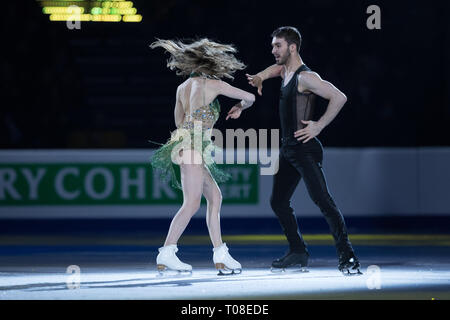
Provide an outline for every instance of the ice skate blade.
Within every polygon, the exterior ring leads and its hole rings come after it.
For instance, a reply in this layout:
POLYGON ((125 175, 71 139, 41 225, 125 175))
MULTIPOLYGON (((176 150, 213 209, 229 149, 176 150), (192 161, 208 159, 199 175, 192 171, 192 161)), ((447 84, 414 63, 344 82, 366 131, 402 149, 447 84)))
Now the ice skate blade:
POLYGON ((356 270, 349 269, 344 269, 340 271, 342 272, 344 276, 359 276, 364 274, 358 269, 356 270))
POLYGON ((237 275, 242 273, 242 269, 218 269, 218 276, 222 276, 237 275))
POLYGON ((281 268, 271 267, 271 272, 276 273, 307 273, 310 271, 306 268, 308 267, 302 267, 298 268, 294 266, 294 267, 281 268))
POLYGON ((192 270, 175 270, 167 267, 167 266, 160 264, 158 264, 157 267, 158 273, 158 277, 169 276, 184 277, 193 275, 192 274, 192 270))
POLYGON ((215 267, 218 271, 218 276, 223 276, 240 274, 242 273, 242 269, 241 268, 235 269, 231 269, 227 268, 225 264, 221 263, 217 263, 216 262, 215 267))

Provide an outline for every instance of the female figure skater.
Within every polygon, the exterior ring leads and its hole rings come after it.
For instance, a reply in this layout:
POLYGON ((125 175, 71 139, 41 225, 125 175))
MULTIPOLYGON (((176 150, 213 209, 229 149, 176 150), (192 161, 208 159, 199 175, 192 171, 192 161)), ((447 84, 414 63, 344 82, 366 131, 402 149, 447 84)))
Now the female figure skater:
POLYGON ((176 100, 174 114, 176 129, 167 143, 161 146, 154 154, 151 160, 153 168, 161 170, 163 178, 169 180, 172 186, 181 189, 183 193, 183 204, 174 217, 172 221, 163 247, 159 248, 157 259, 157 268, 161 272, 167 269, 192 272, 192 266, 180 261, 176 255, 178 240, 192 217, 200 207, 202 195, 206 197, 207 205, 206 223, 213 246, 213 261, 220 274, 241 273, 241 264, 231 257, 226 244, 222 242, 220 224, 220 211, 222 200, 221 192, 217 184, 230 178, 229 174, 219 169, 212 159, 211 151, 218 147, 213 145, 211 138, 211 131, 220 114, 219 95, 242 100, 229 110, 225 120, 238 118, 243 110, 251 106, 255 100, 255 96, 251 93, 238 89, 220 79, 225 77, 232 79, 234 71, 244 69, 245 65, 234 57, 236 50, 232 45, 220 44, 205 38, 189 44, 179 41, 159 40, 151 44, 151 49, 161 47, 171 54, 166 67, 176 71, 177 75, 190 77, 179 85, 176 92, 176 100), (175 177, 174 164, 180 165, 181 183, 175 177), (199 134, 201 142, 197 143, 199 134))

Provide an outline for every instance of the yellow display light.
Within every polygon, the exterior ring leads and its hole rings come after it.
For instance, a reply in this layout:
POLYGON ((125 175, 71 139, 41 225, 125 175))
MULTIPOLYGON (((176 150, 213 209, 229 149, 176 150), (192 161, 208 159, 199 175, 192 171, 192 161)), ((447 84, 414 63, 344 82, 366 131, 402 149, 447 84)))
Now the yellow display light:
POLYGON ((47 0, 35 0, 39 2, 42 7, 42 12, 49 15, 50 21, 82 21, 105 22, 118 22, 122 21, 127 22, 142 22, 142 15, 138 14, 136 9, 132 1, 116 0, 110 0, 106 1, 98 0, 67 0, 69 1, 61 0, 57 1, 47 0))
POLYGON ((132 8, 133 6, 133 2, 129 1, 119 1, 121 2, 116 2, 112 4, 112 7, 115 8, 124 9, 128 8, 132 8))
POLYGON ((41 1, 37 0, 41 5, 43 7, 60 7, 77 6, 84 7, 88 5, 91 5, 90 1, 65 1, 41 1))
POLYGON ((84 8, 80 7, 44 7, 43 9, 43 13, 48 14, 83 14, 84 12, 84 8))
POLYGON ((120 9, 112 8, 111 11, 111 13, 114 13, 124 15, 136 15, 137 11, 137 9, 135 8, 128 8, 120 9))
POLYGON ((119 22, 122 20, 122 16, 120 15, 112 15, 100 14, 98 15, 91 15, 91 21, 100 22, 119 22))
POLYGON ((124 15, 123 17, 123 21, 126 22, 141 22, 142 20, 142 15, 138 14, 139 15, 124 15))
POLYGON ((91 21, 91 15, 89 14, 51 14, 49 18, 51 22, 52 21, 91 21))

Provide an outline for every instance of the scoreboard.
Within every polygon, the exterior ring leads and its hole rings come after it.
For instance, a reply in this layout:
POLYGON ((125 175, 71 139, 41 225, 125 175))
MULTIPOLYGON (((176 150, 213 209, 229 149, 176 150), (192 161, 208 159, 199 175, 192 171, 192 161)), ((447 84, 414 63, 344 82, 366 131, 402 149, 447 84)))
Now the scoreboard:
POLYGON ((57 1, 45 0, 37 0, 41 6, 43 13, 49 15, 49 19, 52 21, 82 21, 105 22, 142 22, 142 15, 138 14, 133 2, 120 0, 77 0, 61 0, 57 1))

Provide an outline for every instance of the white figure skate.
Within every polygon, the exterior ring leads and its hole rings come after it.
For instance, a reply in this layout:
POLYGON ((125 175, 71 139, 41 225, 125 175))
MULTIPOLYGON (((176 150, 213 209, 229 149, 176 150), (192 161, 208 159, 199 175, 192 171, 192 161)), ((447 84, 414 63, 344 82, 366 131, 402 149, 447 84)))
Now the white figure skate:
POLYGON ((183 273, 187 273, 192 274, 192 266, 188 264, 181 262, 176 255, 178 249, 176 245, 168 245, 158 249, 159 253, 156 260, 157 264, 157 268, 160 275, 163 275, 165 271, 170 270, 176 271, 180 274, 183 273))
POLYGON ((215 268, 219 271, 218 275, 222 275, 239 274, 243 271, 240 263, 231 257, 231 256, 228 252, 228 248, 224 242, 222 245, 216 248, 213 248, 213 261, 215 265, 215 268))

